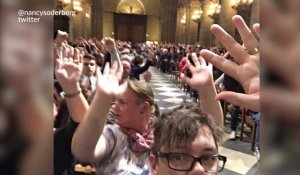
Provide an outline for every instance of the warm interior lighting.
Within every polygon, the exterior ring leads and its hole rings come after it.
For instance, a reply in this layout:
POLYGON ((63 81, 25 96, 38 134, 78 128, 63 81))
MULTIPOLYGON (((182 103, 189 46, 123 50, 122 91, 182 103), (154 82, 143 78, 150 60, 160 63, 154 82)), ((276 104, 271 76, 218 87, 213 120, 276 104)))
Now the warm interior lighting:
POLYGON ((211 17, 215 15, 220 13, 221 5, 218 3, 211 3, 211 5, 209 7, 208 13, 207 11, 209 17, 211 17))
POLYGON ((250 6, 251 4, 252 6, 253 0, 231 0, 231 6, 233 9, 242 8, 246 8, 250 6))
POLYGON ((73 9, 76 11, 82 11, 83 10, 79 1, 73 1, 73 9))
POLYGON ((181 21, 182 24, 186 24, 186 15, 183 15, 181 21))
POLYGON ((145 11, 145 9, 143 5, 140 0, 120 0, 120 2, 118 4, 116 11, 118 13, 137 14, 146 14, 145 11))
POLYGON ((192 20, 197 21, 201 18, 203 12, 200 8, 200 10, 196 10, 194 11, 192 16, 192 20))
POLYGON ((63 3, 68 4, 72 3, 71 2, 71 0, 63 0, 63 3))

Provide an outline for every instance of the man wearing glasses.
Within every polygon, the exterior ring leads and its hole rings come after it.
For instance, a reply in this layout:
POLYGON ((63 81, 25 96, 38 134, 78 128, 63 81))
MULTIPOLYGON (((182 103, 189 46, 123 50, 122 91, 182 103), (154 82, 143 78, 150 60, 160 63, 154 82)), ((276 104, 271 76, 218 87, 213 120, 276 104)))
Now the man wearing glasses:
POLYGON ((185 174, 192 175, 197 175, 216 174, 221 171, 222 171, 226 162, 226 157, 218 154, 218 147, 217 142, 221 141, 222 131, 210 116, 202 112, 197 104, 190 103, 186 103, 176 108, 172 111, 163 115, 158 120, 155 125, 154 138, 154 146, 149 159, 151 167, 151 174, 156 175, 181 175, 185 174))

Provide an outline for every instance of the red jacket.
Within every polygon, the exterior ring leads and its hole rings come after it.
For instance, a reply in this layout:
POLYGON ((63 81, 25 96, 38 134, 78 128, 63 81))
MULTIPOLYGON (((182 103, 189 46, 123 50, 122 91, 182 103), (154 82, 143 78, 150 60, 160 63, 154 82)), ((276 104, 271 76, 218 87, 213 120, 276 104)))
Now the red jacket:
POLYGON ((182 73, 184 73, 185 68, 184 70, 184 68, 187 62, 187 57, 184 57, 180 60, 179 65, 179 71, 182 73))

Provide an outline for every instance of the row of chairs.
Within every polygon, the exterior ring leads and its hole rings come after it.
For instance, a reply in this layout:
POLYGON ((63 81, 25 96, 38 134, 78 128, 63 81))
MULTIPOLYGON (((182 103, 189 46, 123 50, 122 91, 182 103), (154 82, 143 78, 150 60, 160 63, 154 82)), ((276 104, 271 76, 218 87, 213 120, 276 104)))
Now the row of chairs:
POLYGON ((171 81, 176 85, 182 90, 183 90, 184 93, 190 96, 193 100, 193 101, 198 102, 198 96, 197 91, 194 90, 190 87, 186 83, 182 81, 179 70, 178 66, 176 66, 175 70, 173 70, 171 71, 170 80, 171 81))
MULTIPOLYGON (((251 143, 251 149, 253 152, 255 147, 256 131, 257 125, 255 121, 251 118, 247 109, 243 108, 242 110, 241 108, 241 129, 240 140, 242 141, 251 143), (248 129, 247 131, 245 126, 247 126, 250 128, 250 132, 248 129)), ((224 102, 223 107, 223 111, 224 115, 227 115, 226 114, 228 110, 227 108, 228 104, 227 102, 224 102)), ((224 120, 227 118, 224 116, 224 120)), ((225 123, 225 121, 223 122, 225 123)))

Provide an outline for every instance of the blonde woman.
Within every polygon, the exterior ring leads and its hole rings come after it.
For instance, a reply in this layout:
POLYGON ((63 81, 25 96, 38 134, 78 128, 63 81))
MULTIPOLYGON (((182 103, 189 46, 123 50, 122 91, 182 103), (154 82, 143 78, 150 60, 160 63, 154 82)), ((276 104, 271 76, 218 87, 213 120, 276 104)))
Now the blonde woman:
POLYGON ((135 81, 130 81, 120 86, 119 81, 122 76, 122 68, 117 70, 117 64, 113 64, 112 68, 107 64, 102 75, 98 77, 97 90, 94 98, 91 104, 90 109, 86 114, 83 121, 79 126, 73 138, 72 147, 72 151, 76 158, 82 161, 93 162, 96 164, 98 174, 125 174, 129 173, 138 174, 149 174, 149 170, 147 160, 150 150, 153 144, 153 121, 152 110, 155 108, 154 103, 154 95, 150 86, 146 83, 135 81), (115 123, 106 125, 106 120, 111 104, 114 99, 116 99, 115 108, 115 123))

